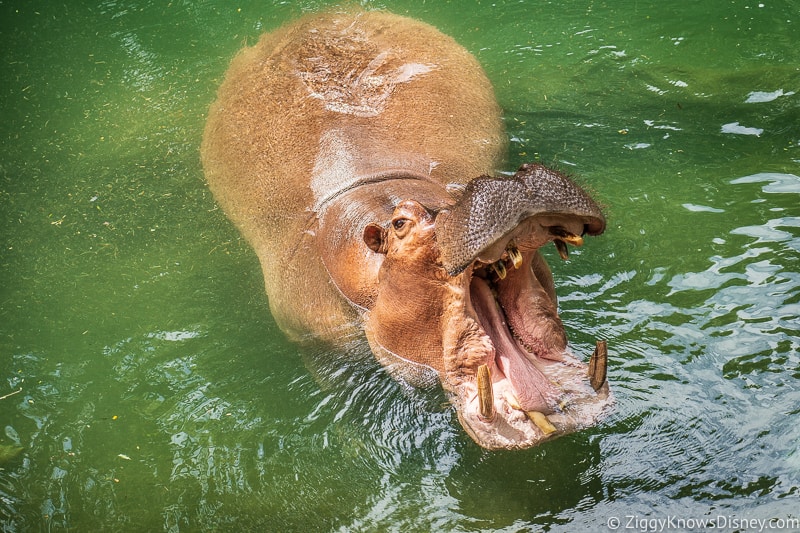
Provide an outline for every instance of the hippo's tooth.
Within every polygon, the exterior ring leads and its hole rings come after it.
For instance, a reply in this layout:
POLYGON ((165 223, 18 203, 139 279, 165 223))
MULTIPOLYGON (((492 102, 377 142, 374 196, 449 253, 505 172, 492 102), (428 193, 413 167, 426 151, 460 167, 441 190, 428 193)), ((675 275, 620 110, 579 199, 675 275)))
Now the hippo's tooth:
POLYGON ((546 435, 548 435, 558 430, 547 418, 543 413, 535 411, 529 411, 525 413, 531 421, 546 435))
POLYGON ((568 231, 561 227, 549 227, 549 232, 555 237, 571 245, 578 247, 582 246, 584 242, 583 238, 580 236, 572 233, 568 231))
POLYGON ((583 245, 584 241, 582 237, 572 233, 561 227, 556 226, 548 228, 551 234, 554 238, 554 243, 562 260, 567 260, 569 256, 567 246, 569 244, 578 247, 583 245))
POLYGON ((554 243, 561 259, 565 261, 569 259, 569 252, 566 243, 559 239, 555 239, 554 243))
MULTIPOLYGON (((535 411, 526 411, 525 414, 546 436, 558 430, 543 413, 535 411)), ((504 391, 504 397, 511 408, 518 410, 523 410, 515 394, 511 391, 504 391)))
POLYGON ((504 393, 504 397, 506 401, 510 407, 516 410, 522 410, 522 408, 513 392, 506 390, 504 393))
POLYGON ((492 264, 492 268, 501 280, 506 278, 507 273, 506 268, 504 263, 501 259, 492 264))
POLYGON ((598 340, 596 343, 596 347, 590 359, 588 373, 591 385, 596 392, 602 387, 606 380, 607 376, 607 358, 608 354, 607 349, 607 342, 604 340, 598 340))
POLYGON ((477 385, 478 391, 480 415, 482 419, 489 420, 493 419, 495 414, 494 407, 493 388, 489 368, 484 364, 478 367, 477 374, 477 385))
POLYGON ((508 243, 507 251, 509 256, 515 269, 518 269, 522 265, 523 259, 522 255, 513 240, 508 243))

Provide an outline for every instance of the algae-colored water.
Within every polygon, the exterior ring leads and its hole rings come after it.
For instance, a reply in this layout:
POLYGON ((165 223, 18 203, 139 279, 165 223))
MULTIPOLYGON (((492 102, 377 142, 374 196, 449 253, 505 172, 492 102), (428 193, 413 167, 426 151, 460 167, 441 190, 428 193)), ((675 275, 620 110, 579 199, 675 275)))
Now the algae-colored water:
POLYGON ((270 317, 256 258, 214 203, 204 184, 198 153, 205 113, 233 53, 261 33, 329 2, 135 2, 120 0, 95 3, 0 2, 0 448, 0 530, 9 531, 569 531, 619 529, 655 530, 656 520, 712 521, 723 530, 756 530, 733 520, 761 519, 796 529, 800 505, 800 151, 800 9, 791 0, 492 2, 361 2, 428 21, 457 39, 478 57, 496 87, 512 141, 508 169, 535 158, 578 175, 608 209, 609 230, 562 262, 549 250, 569 338, 577 353, 588 355, 596 337, 609 339, 611 383, 618 401, 615 412, 600 426, 521 452, 485 452, 466 437, 440 391, 406 393, 358 345, 341 354, 302 349, 286 341, 270 317))

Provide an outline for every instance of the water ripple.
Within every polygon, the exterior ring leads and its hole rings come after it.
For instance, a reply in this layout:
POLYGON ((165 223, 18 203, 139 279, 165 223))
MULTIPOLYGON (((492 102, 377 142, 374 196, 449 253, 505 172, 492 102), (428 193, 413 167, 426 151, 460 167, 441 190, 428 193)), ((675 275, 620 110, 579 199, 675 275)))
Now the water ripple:
MULTIPOLYGON (((617 393, 618 411, 608 422, 615 429, 604 437, 604 455, 613 458, 603 466, 612 493, 664 492, 677 499, 720 501, 770 494, 777 498, 800 493, 800 475, 796 446, 786 449, 784 442, 799 442, 797 425, 784 423, 800 402, 800 339, 796 334, 800 316, 800 275, 798 271, 798 216, 784 216, 730 228, 730 234, 749 238, 740 247, 726 246, 730 253, 713 255, 706 270, 677 273, 667 277, 668 266, 655 268, 656 273, 644 286, 646 296, 613 304, 618 317, 611 322, 613 332, 626 322, 634 336, 616 346, 616 355, 624 360, 611 363, 611 382, 617 393)), ((763 173, 731 181, 735 185, 766 182, 761 191, 774 195, 778 206, 785 196, 800 193, 797 176, 763 173)), ((587 299, 614 302, 620 276, 616 274, 606 282, 592 279, 593 292, 575 293, 565 301, 587 299)), ((626 273, 627 284, 636 283, 636 277, 626 273)), ((624 298, 637 293, 630 288, 624 298)))

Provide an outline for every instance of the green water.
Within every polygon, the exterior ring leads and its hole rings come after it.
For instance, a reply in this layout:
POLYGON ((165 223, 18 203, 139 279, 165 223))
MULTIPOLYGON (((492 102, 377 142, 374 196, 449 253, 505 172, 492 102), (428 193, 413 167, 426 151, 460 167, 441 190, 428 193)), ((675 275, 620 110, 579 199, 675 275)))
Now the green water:
POLYGON ((798 519, 800 504, 800 112, 800 8, 792 0, 493 2, 362 2, 432 22, 476 54, 495 85, 512 139, 509 168, 535 158, 575 173, 607 207, 609 230, 563 262, 550 250, 564 319, 574 350, 587 355, 596 337, 608 338, 617 410, 601 426, 522 452, 486 453, 466 437, 440 391, 405 391, 381 371, 361 344, 333 353, 296 347, 284 339, 270 317, 257 260, 225 218, 204 186, 198 151, 206 110, 233 53, 262 33, 304 12, 334 4, 323 2, 138 2, 111 0, 93 5, 53 2, 0 2, 0 397, 0 529, 7 531, 604 531, 613 518, 644 532, 650 519, 710 519, 732 531, 732 519, 798 519))

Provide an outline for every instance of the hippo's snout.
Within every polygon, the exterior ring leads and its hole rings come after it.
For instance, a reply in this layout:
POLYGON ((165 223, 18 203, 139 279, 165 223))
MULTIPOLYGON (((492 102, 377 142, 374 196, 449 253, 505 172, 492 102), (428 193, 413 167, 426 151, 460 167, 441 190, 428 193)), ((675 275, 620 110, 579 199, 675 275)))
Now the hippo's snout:
POLYGON ((526 243, 529 248, 537 248, 550 240, 560 243, 582 244, 582 234, 599 235, 605 230, 605 219, 599 206, 587 193, 563 174, 538 164, 526 164, 521 167, 513 177, 481 177, 470 182, 459 200, 451 210, 443 212, 437 220, 437 238, 442 255, 443 265, 451 275, 463 271, 469 263, 479 258, 486 262, 496 262, 506 250, 514 235, 520 235, 519 243, 526 243), (535 235, 530 224, 523 223, 534 217, 542 217, 541 224, 546 231, 540 235, 535 235), (558 218, 568 219, 573 233, 558 223, 558 218), (546 227, 549 216, 553 225, 546 227))

